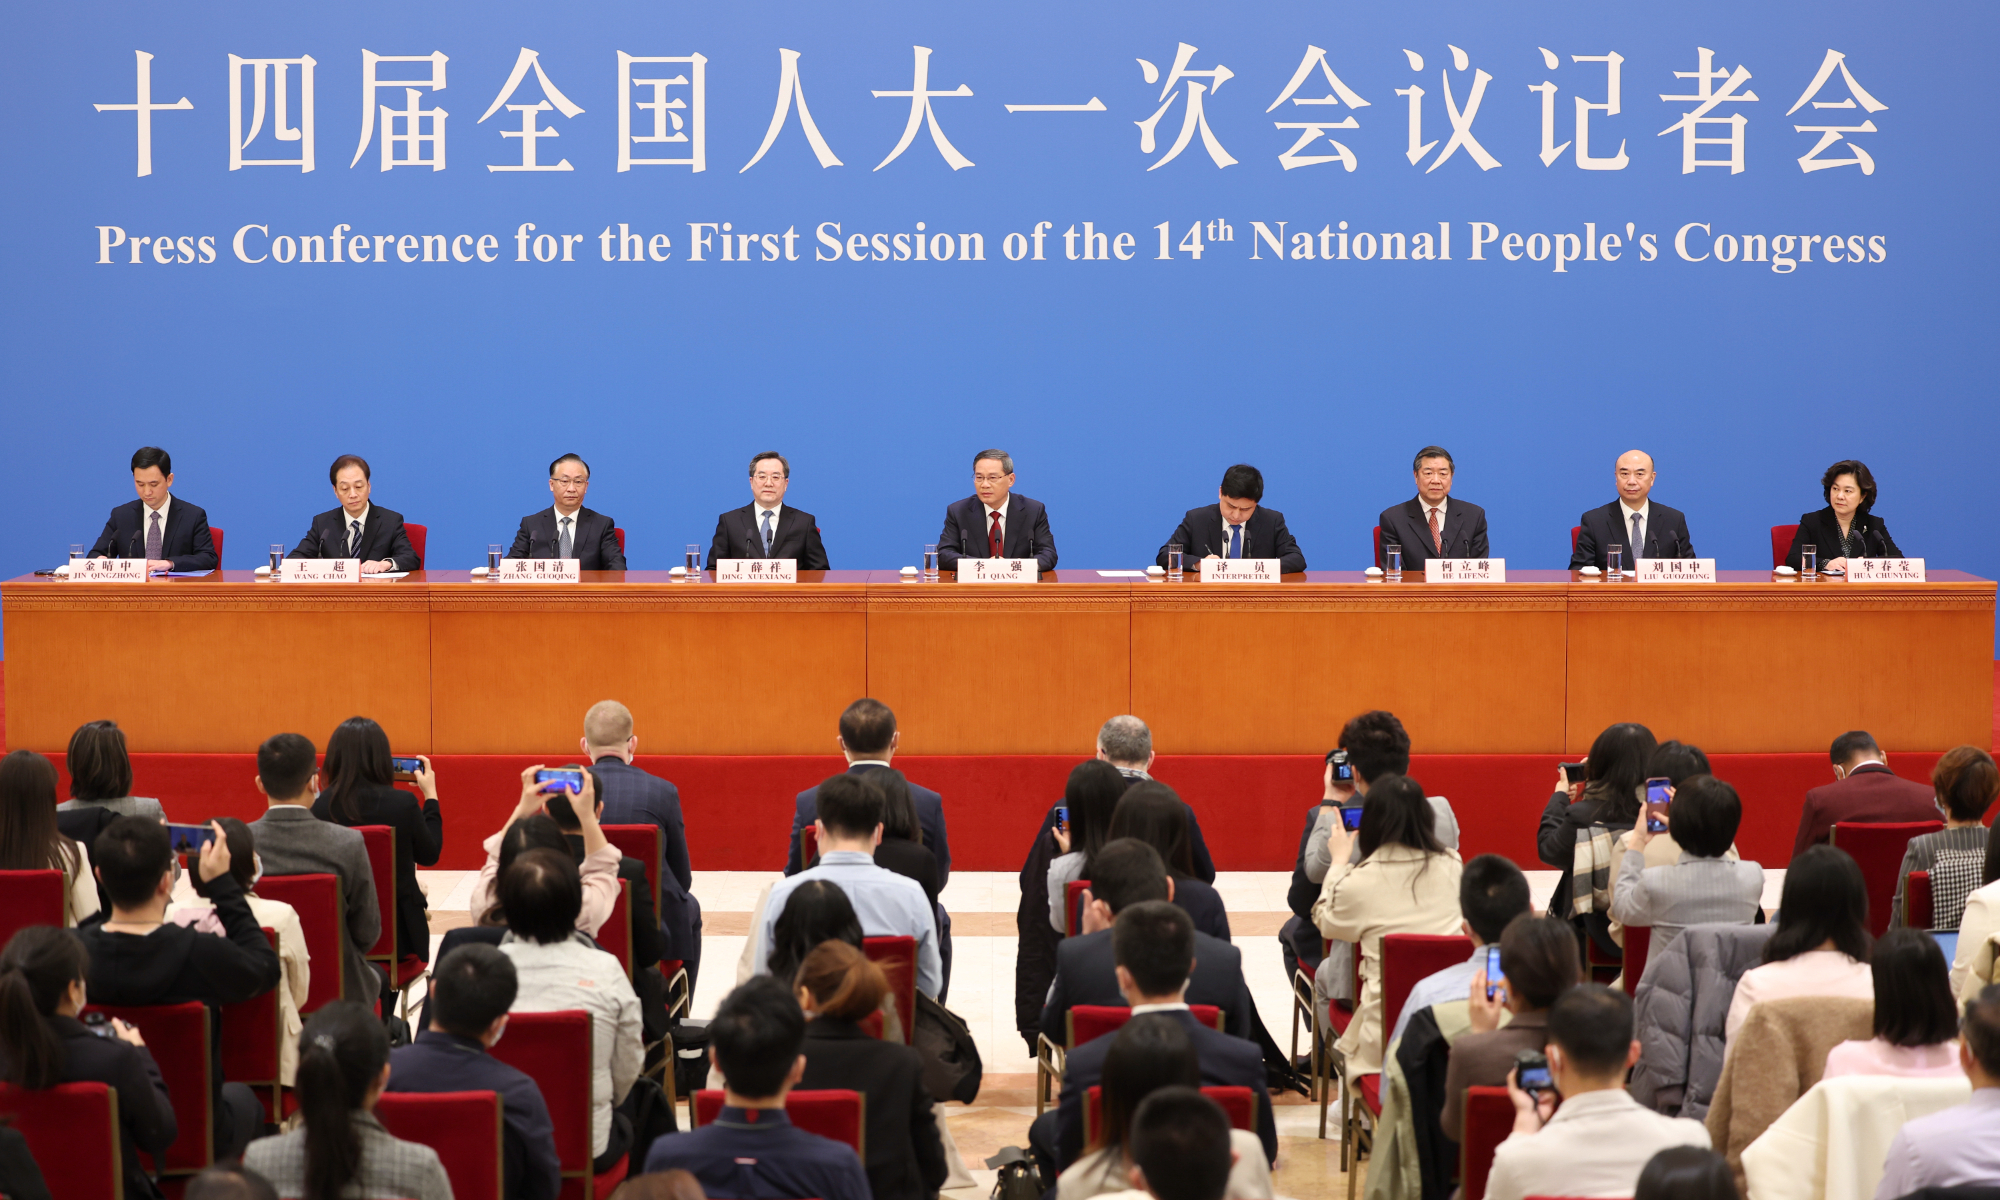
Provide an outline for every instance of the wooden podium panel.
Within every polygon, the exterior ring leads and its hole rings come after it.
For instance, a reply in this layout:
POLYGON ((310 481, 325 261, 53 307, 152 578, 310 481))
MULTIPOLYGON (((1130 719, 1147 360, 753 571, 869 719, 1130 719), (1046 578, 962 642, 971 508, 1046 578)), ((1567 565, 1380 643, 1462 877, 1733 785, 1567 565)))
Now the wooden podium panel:
POLYGON ((498 584, 457 573, 434 572, 430 614, 436 748, 438 753, 542 753, 567 761, 576 754, 586 709, 598 700, 616 698, 632 709, 642 752, 718 754, 833 753, 840 710, 866 692, 865 572, 801 572, 797 585, 675 582, 666 572, 589 572, 575 585, 498 584))
POLYGON ((1849 729, 1867 729, 1883 746, 1940 749, 1965 742, 1986 747, 1992 739, 1995 584, 1960 572, 1933 570, 1924 584, 1862 584, 1777 578, 1767 572, 1722 572, 1714 585, 1646 585, 1581 581, 1570 589, 1567 753, 1583 753, 1603 727, 1619 721, 1641 721, 1661 736, 1693 742, 1709 752, 1825 752, 1835 736, 1849 729))
POLYGON ((1092 571, 1063 571, 1032 585, 958 585, 949 572, 937 583, 905 582, 894 572, 876 572, 868 593, 868 694, 896 709, 904 754, 1093 753, 1097 730, 1108 717, 1130 711, 1128 587, 1124 580, 1104 580, 1092 571))
POLYGON ((1153 728, 1156 749, 1165 753, 1322 753, 1335 745, 1343 724, 1357 713, 1381 707, 1396 713, 1424 753, 1544 753, 1562 735, 1566 572, 1549 572, 1550 581, 1496 585, 1369 582, 1361 572, 1311 572, 1287 576, 1277 585, 1170 583, 1135 584, 1132 590, 1131 708, 1153 728))
POLYGON ((232 570, 200 578, 156 579, 143 584, 85 584, 32 576, 4 585, 8 746, 60 752, 77 726, 93 718, 117 720, 133 751, 250 752, 275 732, 300 732, 321 748, 338 722, 362 714, 381 722, 397 752, 431 752, 431 677, 428 600, 420 572, 405 579, 341 585, 280 584, 232 570))

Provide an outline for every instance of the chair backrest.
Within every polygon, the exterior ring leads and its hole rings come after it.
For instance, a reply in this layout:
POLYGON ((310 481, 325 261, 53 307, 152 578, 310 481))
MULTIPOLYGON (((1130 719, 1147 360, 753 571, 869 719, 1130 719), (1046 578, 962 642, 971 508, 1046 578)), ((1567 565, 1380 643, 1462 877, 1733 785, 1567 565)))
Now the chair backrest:
POLYGON ((369 825, 356 827, 364 839, 381 915, 381 932, 375 945, 366 950, 364 956, 367 960, 383 962, 394 966, 401 956, 398 943, 397 882, 395 829, 391 826, 369 825))
POLYGON ((1771 526, 1770 533, 1773 568, 1784 565, 1791 545, 1799 528, 1798 524, 1771 526))
POLYGON ((800 862, 802 867, 810 866, 814 859, 818 857, 818 831, 816 823, 808 823, 800 830, 800 862))
POLYGON ((1411 990, 1421 980, 1446 968, 1466 961, 1473 949, 1470 939, 1462 935, 1428 935, 1400 933, 1386 935, 1382 941, 1382 1009, 1383 1017, 1382 1042, 1386 1046, 1388 1032, 1393 1029, 1411 990))
POLYGON ((888 979, 903 1033, 902 1040, 907 1043, 911 1040, 914 1023, 916 986, 916 941, 910 936, 864 938, 864 952, 867 957, 881 965, 888 979))
POLYGON ((393 1137, 431 1147, 440 1157, 456 1200, 503 1200, 504 1186, 503 1147, 503 1108, 500 1096, 492 1091, 432 1093, 386 1092, 379 1098, 374 1114, 393 1137))
POLYGON ((1639 980, 1642 976, 1649 956, 1651 927, 1627 925, 1623 927, 1623 954, 1621 988, 1630 996, 1635 996, 1639 980))
MULTIPOLYGON (((1130 1008, 1123 1006, 1074 1005, 1067 1013, 1068 1049, 1073 1049, 1104 1035, 1117 1032, 1131 1019, 1130 1008)), ((1189 1005, 1189 1013, 1200 1023, 1223 1032, 1224 1022, 1222 1010, 1215 1005, 1189 1005)))
POLYGON ((222 556, 224 545, 224 532, 222 528, 211 525, 209 528, 217 558, 217 569, 221 569, 222 556))
POLYGON ((77 1082, 36 1092, 0 1083, 0 1114, 21 1132, 52 1196, 68 1200, 111 1200, 122 1197, 122 1150, 116 1089, 100 1082, 77 1082))
POLYGON ((1384 567, 1383 550, 1383 542, 1380 525, 1375 525, 1373 529, 1373 545, 1374 565, 1378 568, 1384 567))
MULTIPOLYGON (((1511 1134, 1515 1115, 1506 1087, 1470 1087, 1464 1105, 1464 1126, 1460 1134, 1460 1164, 1461 1200, 1483 1200, 1496 1147, 1511 1134)), ((1446 1131, 1446 1136, 1451 1136, 1454 1131, 1446 1131)))
POLYGON ((1889 928, 1896 884, 1907 845, 1912 838, 1944 829, 1941 821, 1879 824, 1839 822, 1832 829, 1832 843, 1853 857, 1863 873, 1868 899, 1868 925, 1871 935, 1879 936, 1889 928))
POLYGON ((535 1078, 550 1112, 559 1164, 564 1178, 589 1178, 593 1161, 592 1142, 593 1073, 592 1022, 590 1014, 579 1009, 540 1013, 516 1012, 510 1015, 506 1036, 490 1049, 493 1056, 535 1078))
POLYGON ((1066 883, 1064 900, 1065 908, 1066 936, 1075 936, 1081 932, 1082 920, 1083 893, 1090 887, 1089 880, 1074 880, 1066 883))
POLYGON ((1928 930, 1933 926, 1933 898, 1930 871, 1915 871, 1907 875, 1903 891, 1904 899, 1903 924, 1911 929, 1928 930))
POLYGON ((621 527, 614 527, 613 533, 621 555, 625 554, 626 542, 626 531, 621 527))
MULTIPOLYGON (((860 1092, 844 1089, 795 1090, 787 1095, 785 1108, 787 1116, 793 1124, 808 1132, 847 1144, 865 1161, 865 1096, 860 1092)), ((724 1092, 718 1089, 701 1089, 694 1094, 693 1126, 697 1128, 713 1122, 724 1108, 724 1092)))
POLYGON ((652 895, 658 897, 663 866, 664 838, 659 826, 649 823, 633 825, 605 825, 601 827, 608 841, 619 848, 621 854, 638 860, 644 866, 646 885, 652 895))
MULTIPOLYGON (((1254 1097, 1250 1088, 1242 1086, 1202 1086, 1201 1092, 1216 1102, 1223 1109, 1232 1129, 1256 1132, 1254 1097)), ((1086 1098, 1084 1138, 1086 1147, 1098 1142, 1098 1130, 1102 1122, 1102 1108, 1101 1087, 1094 1085, 1088 1089, 1086 1098)))
POLYGON ((63 872, 53 869, 0 871, 0 947, 23 928, 37 925, 64 926, 63 872))
MULTIPOLYGON (((267 1113, 276 1113, 283 1028, 279 993, 286 985, 282 980, 277 987, 242 1003, 221 1008, 221 1054, 224 1079, 249 1085, 267 1107, 267 1113)), ((262 929, 275 954, 278 948, 278 935, 272 928, 262 929)))
POLYGON ((420 562, 426 558, 427 526, 420 524, 405 522, 404 528, 411 545, 420 562))
POLYGON ((137 1028, 162 1075, 178 1125, 178 1136, 168 1149, 161 1167, 166 1174, 197 1173, 213 1160, 214 1130, 211 1029, 207 1007, 197 1001, 168 1006, 122 1006, 89 1005, 86 1011, 121 1019, 137 1028))
POLYGON ((301 1018, 308 1017, 324 1005, 341 998, 346 946, 345 914, 339 877, 329 873, 298 875, 263 876, 255 888, 260 897, 289 904, 298 915, 310 961, 317 967, 310 972, 308 999, 300 1006, 301 1018))
POLYGON ((632 881, 620 878, 618 882, 618 891, 610 916, 599 930, 595 939, 600 948, 614 956, 630 979, 634 978, 632 902, 632 881))

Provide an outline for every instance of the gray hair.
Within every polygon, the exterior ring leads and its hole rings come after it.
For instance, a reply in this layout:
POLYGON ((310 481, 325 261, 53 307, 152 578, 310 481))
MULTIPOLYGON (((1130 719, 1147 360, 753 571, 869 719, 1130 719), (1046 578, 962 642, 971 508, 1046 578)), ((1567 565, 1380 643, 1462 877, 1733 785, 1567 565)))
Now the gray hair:
POLYGON ((1003 450, 995 448, 990 448, 981 451, 975 455, 974 464, 975 472, 979 461, 988 460, 998 461, 1002 465, 1003 473, 1012 475, 1015 470, 1014 462, 1009 454, 1003 450))
POLYGON ((1152 736, 1149 727, 1139 718, 1132 715, 1119 715, 1107 720, 1099 731, 1097 742, 1099 748, 1113 764, 1143 767, 1153 755, 1152 736))
POLYGON ((748 474, 754 476, 759 462, 769 459, 775 459, 780 462, 783 469, 785 478, 789 479, 790 469, 788 460, 781 454, 775 451, 767 451, 755 455, 750 462, 748 474))

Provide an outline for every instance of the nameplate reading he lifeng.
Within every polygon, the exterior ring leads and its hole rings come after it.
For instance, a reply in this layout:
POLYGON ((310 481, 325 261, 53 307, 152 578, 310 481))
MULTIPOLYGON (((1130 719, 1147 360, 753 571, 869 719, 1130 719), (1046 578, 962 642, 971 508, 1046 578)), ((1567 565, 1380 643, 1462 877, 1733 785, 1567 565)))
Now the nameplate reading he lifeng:
POLYGON ((1468 559, 1450 559, 1432 558, 1425 561, 1425 578, 1427 583, 1504 583, 1506 579, 1505 560, 1500 558, 1468 559))

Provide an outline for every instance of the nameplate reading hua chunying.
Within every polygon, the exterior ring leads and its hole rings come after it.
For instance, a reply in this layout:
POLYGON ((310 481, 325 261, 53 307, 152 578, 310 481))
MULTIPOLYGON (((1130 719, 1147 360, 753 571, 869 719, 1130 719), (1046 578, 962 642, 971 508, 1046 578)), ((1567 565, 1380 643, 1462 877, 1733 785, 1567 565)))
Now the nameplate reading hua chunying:
POLYGON ((1450 559, 1430 558, 1425 561, 1425 578, 1427 583, 1504 583, 1506 579, 1505 560, 1500 558, 1474 559, 1450 559))
POLYGON ((1846 562, 1847 578, 1849 582, 1910 582, 1921 583, 1926 581, 1926 567, 1924 558, 1893 559, 1851 558, 1846 562))
POLYGON ((960 558, 956 570, 956 580, 961 583, 1036 583, 1039 578, 1038 561, 1030 559, 988 559, 960 558))
POLYGON ((1217 557, 1202 559, 1200 563, 1200 581, 1204 583, 1220 582, 1278 583, 1281 575, 1279 559, 1226 559, 1217 557))
POLYGON ((356 558, 340 559, 326 559, 288 558, 281 561, 278 572, 279 582, 342 583, 358 583, 361 579, 361 560, 356 558))
POLYGON ((1650 558, 1637 560, 1633 576, 1637 583, 1713 583, 1717 581, 1715 559, 1650 558))
POLYGON ((91 558, 73 564, 68 579, 74 582, 96 582, 143 583, 148 579, 147 559, 125 559, 91 558))
POLYGON ((717 583, 797 583, 797 559, 718 559, 713 573, 717 583))
POLYGON ((500 582, 513 583, 580 583, 580 558, 559 559, 508 558, 502 560, 496 579, 500 582))

